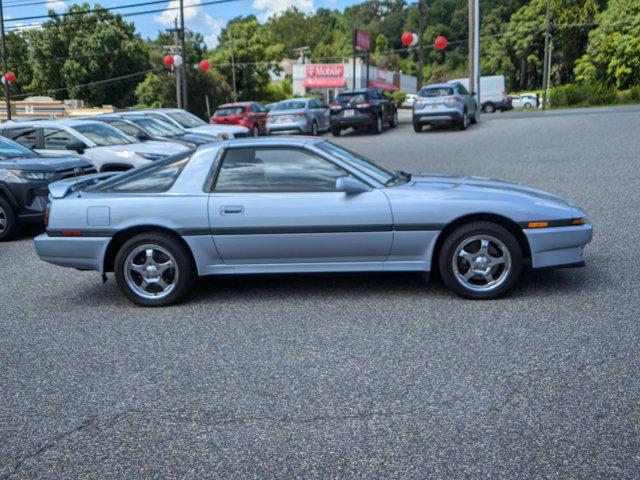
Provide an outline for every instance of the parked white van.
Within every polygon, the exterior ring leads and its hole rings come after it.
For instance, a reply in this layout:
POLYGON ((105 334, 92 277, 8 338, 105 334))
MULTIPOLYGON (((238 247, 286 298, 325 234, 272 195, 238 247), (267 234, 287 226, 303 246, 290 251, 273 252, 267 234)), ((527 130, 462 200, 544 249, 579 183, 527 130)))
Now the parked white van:
MULTIPOLYGON (((505 77, 500 74, 495 76, 482 76, 480 83, 480 103, 482 112, 488 113, 492 113, 497 110, 504 111, 512 109, 511 103, 506 91, 506 84, 505 77)), ((469 86, 469 78, 452 79, 448 83, 458 82, 464 85, 468 90, 469 86)))

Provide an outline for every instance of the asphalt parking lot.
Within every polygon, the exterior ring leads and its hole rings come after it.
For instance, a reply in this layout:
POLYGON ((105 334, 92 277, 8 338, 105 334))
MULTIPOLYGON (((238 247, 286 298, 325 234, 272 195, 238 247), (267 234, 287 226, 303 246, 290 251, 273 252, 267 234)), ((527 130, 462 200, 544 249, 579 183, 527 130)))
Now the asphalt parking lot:
POLYGON ((559 193, 586 209, 595 227, 594 241, 588 248, 586 269, 528 272, 514 294, 499 301, 475 302, 457 299, 437 281, 425 286, 414 274, 229 277, 202 280, 194 298, 184 305, 162 309, 134 308, 119 292, 113 279, 103 286, 98 275, 55 267, 38 261, 29 235, 0 246, 0 478, 613 478, 637 478, 640 471, 640 394, 638 241, 640 237, 640 107, 493 114, 466 131, 435 129, 416 134, 408 123, 379 135, 345 135, 337 141, 393 168, 504 178, 559 193))

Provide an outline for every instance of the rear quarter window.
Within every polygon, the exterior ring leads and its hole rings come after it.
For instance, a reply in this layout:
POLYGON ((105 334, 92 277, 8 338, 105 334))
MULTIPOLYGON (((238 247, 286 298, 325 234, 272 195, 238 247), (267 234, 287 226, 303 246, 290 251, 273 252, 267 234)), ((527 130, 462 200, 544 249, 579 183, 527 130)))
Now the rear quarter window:
POLYGON ((147 166, 140 168, 134 169, 98 185, 86 191, 99 192, 119 192, 142 193, 164 192, 171 188, 190 159, 193 152, 188 152, 178 156, 174 156, 147 166))

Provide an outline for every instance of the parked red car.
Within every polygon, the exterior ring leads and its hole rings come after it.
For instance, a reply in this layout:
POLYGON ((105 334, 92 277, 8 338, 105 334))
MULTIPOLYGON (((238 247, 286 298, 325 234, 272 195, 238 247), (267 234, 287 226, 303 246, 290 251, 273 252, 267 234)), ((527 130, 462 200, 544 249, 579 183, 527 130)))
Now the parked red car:
POLYGON ((214 114, 211 118, 210 123, 213 124, 239 125, 248 128, 253 136, 267 134, 266 126, 267 114, 267 109, 259 103, 255 102, 237 102, 220 105, 214 114))

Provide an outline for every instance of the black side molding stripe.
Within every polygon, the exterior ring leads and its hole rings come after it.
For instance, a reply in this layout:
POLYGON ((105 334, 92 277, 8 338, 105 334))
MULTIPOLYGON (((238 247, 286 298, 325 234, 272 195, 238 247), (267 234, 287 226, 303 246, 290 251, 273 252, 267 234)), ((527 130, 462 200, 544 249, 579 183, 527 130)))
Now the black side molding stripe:
POLYGON ((46 232, 49 237, 81 238, 85 237, 89 237, 96 238, 94 237, 108 238, 113 237, 117 232, 117 230, 111 229, 82 230, 73 229, 47 229, 46 232))
POLYGON ((574 219, 562 219, 560 220, 543 220, 527 222, 519 222, 518 224, 521 228, 525 229, 529 229, 529 223, 547 222, 548 226, 543 228, 547 228, 560 227, 577 226, 581 226, 584 224, 573 224, 572 221, 574 219))

